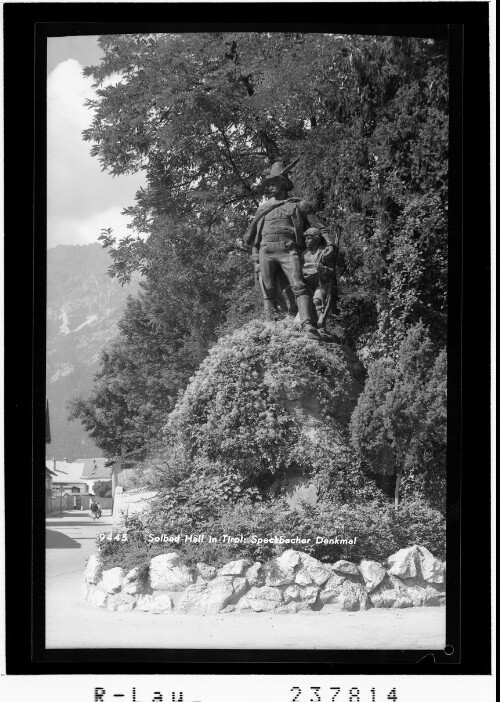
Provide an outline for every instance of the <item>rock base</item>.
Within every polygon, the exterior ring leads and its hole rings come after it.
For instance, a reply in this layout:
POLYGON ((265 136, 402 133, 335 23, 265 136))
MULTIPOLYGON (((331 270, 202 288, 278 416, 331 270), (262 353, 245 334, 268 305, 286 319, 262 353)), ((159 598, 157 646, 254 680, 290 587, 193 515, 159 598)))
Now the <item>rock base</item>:
POLYGON ((373 608, 396 608, 444 605, 446 601, 445 586, 446 566, 423 547, 415 545, 391 555, 384 564, 371 561, 362 561, 357 565, 348 561, 339 561, 333 564, 323 563, 305 553, 290 549, 268 564, 254 563, 246 559, 230 562, 217 570, 201 562, 191 568, 180 562, 179 555, 174 552, 155 557, 151 561, 147 578, 140 577, 138 570, 134 569, 125 574, 121 567, 103 570, 97 556, 91 556, 86 565, 81 598, 88 606, 120 612, 137 610, 154 614, 184 613, 203 614, 232 613, 277 613, 281 614, 323 610, 327 613, 339 611, 358 611, 373 608))

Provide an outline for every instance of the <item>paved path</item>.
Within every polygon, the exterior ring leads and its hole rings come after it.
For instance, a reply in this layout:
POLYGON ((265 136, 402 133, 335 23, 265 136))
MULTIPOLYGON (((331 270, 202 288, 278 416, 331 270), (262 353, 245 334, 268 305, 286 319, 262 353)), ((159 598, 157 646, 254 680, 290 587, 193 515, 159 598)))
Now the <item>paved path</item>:
POLYGON ((224 614, 204 616, 185 614, 154 615, 136 611, 121 613, 89 608, 79 601, 84 563, 90 554, 95 552, 95 541, 99 532, 112 529, 109 509, 98 522, 92 522, 89 512, 68 512, 47 519, 46 648, 167 648, 358 649, 443 649, 445 645, 445 607, 414 608, 395 610, 372 609, 365 612, 324 614, 315 612, 281 615, 261 614, 224 614))
POLYGON ((59 576, 78 571, 81 575, 85 563, 90 554, 96 552, 96 540, 99 532, 112 530, 111 510, 103 510, 103 516, 94 522, 90 515, 90 511, 63 511, 62 515, 58 514, 46 518, 46 567, 47 577, 49 581, 59 576))

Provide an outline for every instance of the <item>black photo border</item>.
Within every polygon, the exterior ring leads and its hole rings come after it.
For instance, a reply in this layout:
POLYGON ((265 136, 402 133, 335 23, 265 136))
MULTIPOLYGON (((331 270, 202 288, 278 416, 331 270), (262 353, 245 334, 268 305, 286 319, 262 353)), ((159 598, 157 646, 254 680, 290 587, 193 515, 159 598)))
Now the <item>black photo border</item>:
POLYGON ((6 529, 6 674, 237 674, 487 674, 491 671, 490 585, 490 336, 489 49, 488 2, 380 3, 334 3, 10 3, 4 5, 5 261, 5 507, 6 529), (45 442, 46 188, 46 38, 52 36, 168 31, 324 31, 450 37, 450 276, 449 355, 448 558, 447 651, 332 650, 138 649, 45 649, 45 536, 45 442), (481 606, 467 607, 481 577, 481 606), (470 571, 465 563, 469 547, 474 557, 470 571), (20 493, 26 508, 20 510, 20 493))

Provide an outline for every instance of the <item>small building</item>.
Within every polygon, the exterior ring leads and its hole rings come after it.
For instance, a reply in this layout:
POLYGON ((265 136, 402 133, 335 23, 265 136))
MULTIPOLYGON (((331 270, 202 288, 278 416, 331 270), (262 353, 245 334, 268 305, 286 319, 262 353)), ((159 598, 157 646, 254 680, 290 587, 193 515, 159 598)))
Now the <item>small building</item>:
POLYGON ((83 469, 81 477, 87 484, 90 493, 93 493, 93 486, 96 481, 112 481, 112 472, 111 467, 106 465, 106 459, 101 457, 97 458, 77 459, 77 463, 83 463, 83 469))
POLYGON ((51 473, 51 484, 52 488, 51 503, 51 507, 49 511, 75 510, 89 509, 90 501, 89 489, 87 484, 81 477, 84 467, 82 463, 71 462, 51 460, 46 461, 46 467, 51 473))
POLYGON ((46 512, 49 513, 52 509, 52 498, 53 488, 52 479, 55 473, 46 466, 45 473, 46 500, 46 512))
POLYGON ((110 468, 111 472, 112 486, 112 493, 114 498, 116 489, 119 485, 125 490, 130 489, 131 485, 131 477, 137 464, 143 461, 147 458, 149 450, 147 446, 143 448, 129 452, 120 456, 107 460, 105 465, 110 468))

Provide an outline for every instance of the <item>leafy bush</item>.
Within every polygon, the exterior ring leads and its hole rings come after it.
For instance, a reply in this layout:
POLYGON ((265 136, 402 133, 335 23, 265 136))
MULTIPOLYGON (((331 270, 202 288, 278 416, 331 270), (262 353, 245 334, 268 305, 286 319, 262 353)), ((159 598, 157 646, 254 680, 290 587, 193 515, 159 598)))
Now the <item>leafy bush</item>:
POLYGON ((413 500, 395 510, 393 504, 376 502, 359 505, 339 505, 321 504, 317 506, 304 506, 305 515, 290 515, 290 524, 295 519, 306 524, 308 531, 327 538, 333 533, 345 538, 357 538, 355 545, 317 544, 302 548, 320 560, 331 562, 340 559, 354 560, 371 559, 382 562, 390 555, 399 549, 415 544, 425 546, 437 557, 445 557, 445 534, 446 524, 442 515, 419 500, 413 500))
POLYGON ((399 549, 415 544, 426 546, 436 557, 445 558, 445 520, 439 512, 430 508, 418 499, 404 504, 398 511, 389 503, 377 501, 354 506, 322 502, 315 506, 305 504, 299 509, 292 509, 283 501, 254 504, 245 501, 231 507, 212 511, 204 520, 199 518, 192 523, 174 518, 168 508, 162 513, 165 521, 161 522, 161 514, 156 510, 140 522, 136 520, 128 524, 129 542, 106 542, 100 553, 107 567, 118 565, 125 568, 140 567, 144 569, 151 558, 162 553, 176 551, 181 554, 183 562, 192 565, 200 561, 220 567, 231 560, 245 557, 267 563, 288 548, 303 551, 324 562, 334 562, 340 559, 355 561, 366 559, 382 561, 399 549), (179 543, 149 544, 148 537, 150 533, 157 535, 164 533, 168 535, 205 534, 205 540, 201 543, 185 542, 182 535, 179 543), (307 544, 264 543, 271 537, 311 539, 307 544), (336 536, 340 539, 356 539, 356 543, 316 543, 316 537, 333 540, 336 536), (238 543, 223 539, 224 535, 247 539, 247 543, 238 543), (216 538, 217 542, 209 543, 208 535, 216 538))
MULTIPOLYGON (((126 573, 135 568, 139 570, 139 579, 145 582, 148 576, 150 560, 155 557, 172 551, 172 545, 164 542, 149 543, 148 532, 140 520, 136 516, 126 519, 125 530, 128 540, 110 538, 101 540, 98 536, 96 541, 99 560, 103 563, 100 571, 120 566, 126 573)), ((111 532, 112 537, 115 532, 111 532)))
POLYGON ((254 320, 234 333, 220 339, 191 380, 182 398, 170 416, 167 430, 181 440, 193 455, 202 452, 210 459, 217 459, 245 474, 259 475, 269 471, 276 473, 288 467, 289 460, 287 447, 297 441, 297 424, 287 406, 287 400, 307 395, 317 398, 319 411, 326 422, 333 418, 335 401, 342 401, 342 393, 350 392, 345 385, 352 379, 343 353, 335 353, 309 339, 285 322, 277 324, 254 320))
MULTIPOLYGON (((220 339, 190 381, 186 390, 169 416, 162 449, 142 466, 140 477, 144 484, 168 492, 167 499, 173 499, 172 490, 180 489, 180 484, 192 475, 195 488, 198 481, 210 483, 207 487, 215 495, 237 501, 243 496, 257 500, 292 470, 316 478, 324 492, 346 500, 350 482, 347 476, 349 465, 356 467, 358 462, 349 446, 347 425, 362 387, 355 376, 360 365, 352 354, 337 346, 328 348, 308 339, 288 320, 277 323, 252 321, 234 333, 220 339), (342 476, 337 482, 337 491, 332 490, 336 473, 342 476), (312 432, 307 429, 311 421, 315 428, 312 432)), ((358 470, 357 488, 361 487, 362 475, 358 470)))

